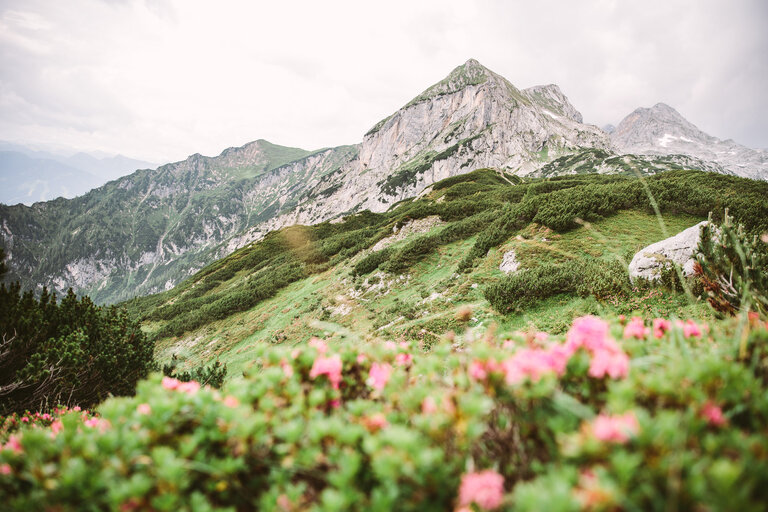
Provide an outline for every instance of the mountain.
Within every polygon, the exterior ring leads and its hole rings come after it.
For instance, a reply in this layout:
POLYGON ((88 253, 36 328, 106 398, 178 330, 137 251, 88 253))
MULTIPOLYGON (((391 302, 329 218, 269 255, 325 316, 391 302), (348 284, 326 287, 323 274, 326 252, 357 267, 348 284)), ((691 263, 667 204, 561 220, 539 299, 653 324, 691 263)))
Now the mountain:
POLYGON ((55 160, 42 158, 32 158, 20 152, 10 151, 0 151, 0 202, 7 204, 23 203, 28 204, 39 201, 43 201, 58 197, 72 197, 85 193, 96 185, 99 180, 93 174, 55 160))
POLYGON ((118 178, 136 170, 154 167, 151 163, 126 157, 121 155, 99 158, 82 152, 70 155, 60 152, 39 151, 22 145, 0 141, 0 185, 0 203, 7 204, 23 203, 29 205, 35 202, 50 200, 59 197, 70 198, 80 195, 109 181, 118 178))
POLYGON ((426 350, 450 329, 461 334, 467 326, 455 316, 459 305, 472 308, 468 326, 481 331, 493 323, 504 333, 515 330, 561 332, 569 328, 573 317, 589 314, 625 315, 640 309, 660 316, 708 315, 706 301, 691 301, 685 293, 671 289, 658 296, 631 284, 625 266, 637 250, 702 222, 712 210, 717 221, 725 207, 748 229, 758 232, 768 229, 768 182, 690 170, 661 173, 639 180, 635 176, 587 174, 552 178, 524 178, 504 176, 488 168, 439 181, 417 199, 406 200, 383 213, 361 212, 333 222, 283 228, 209 265, 168 291, 131 300, 126 304, 135 316, 143 320, 146 332, 157 340, 156 355, 163 361, 175 354, 193 367, 218 359, 227 364, 231 375, 238 375, 255 361, 258 347, 285 342, 296 344, 313 337, 361 340, 385 339, 411 342, 426 350), (500 265, 511 257, 518 265, 507 277, 500 265), (658 199, 659 218, 646 190, 658 199))
POLYGON ((183 161, 125 176, 75 199, 0 208, 0 244, 9 256, 10 278, 21 279, 24 287, 46 285, 60 291, 70 286, 100 302, 108 303, 169 289, 210 262, 265 237, 268 233, 286 226, 337 221, 350 214, 367 210, 379 214, 406 200, 426 194, 436 182, 481 168, 492 168, 507 181, 515 176, 542 177, 590 173, 649 174, 691 167, 722 172, 720 167, 686 155, 620 155, 608 133, 587 123, 555 84, 519 89, 472 58, 385 119, 373 126, 358 144, 311 151, 278 146, 262 140, 226 150, 216 157, 193 155, 183 161))
POLYGON ((264 141, 257 141, 238 148, 229 148, 216 157, 193 155, 183 161, 162 166, 155 170, 141 170, 70 200, 62 199, 25 206, 0 206, 2 245, 9 256, 10 279, 20 279, 24 284, 41 283, 61 291, 71 286, 104 303, 167 288, 210 260, 220 241, 254 223, 262 222, 270 217, 268 190, 277 178, 272 171, 289 161, 299 161, 283 172, 291 173, 290 180, 301 180, 300 166, 327 160, 331 150, 311 154, 304 150, 274 145, 264 141))
POLYGON ((611 141, 620 153, 632 153, 642 155, 683 155, 700 161, 699 168, 756 179, 768 179, 768 151, 750 149, 731 140, 721 140, 705 133, 688 121, 673 108, 663 103, 659 103, 650 108, 639 108, 624 118, 610 135, 611 141))

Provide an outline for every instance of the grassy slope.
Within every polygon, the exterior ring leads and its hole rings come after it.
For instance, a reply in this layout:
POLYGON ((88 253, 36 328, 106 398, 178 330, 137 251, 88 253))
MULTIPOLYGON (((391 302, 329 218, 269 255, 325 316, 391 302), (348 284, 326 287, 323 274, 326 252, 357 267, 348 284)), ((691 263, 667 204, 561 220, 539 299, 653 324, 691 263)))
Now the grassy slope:
MULTIPOLYGON (((625 193, 637 184, 633 179, 602 176, 590 176, 510 185, 487 170, 437 184, 433 192, 419 201, 406 202, 384 215, 358 216, 342 225, 324 225, 286 230, 215 263, 169 292, 132 301, 128 306, 146 319, 145 327, 150 333, 167 332, 158 338, 157 355, 162 360, 176 353, 194 366, 218 358, 229 365, 231 375, 237 375, 250 364, 255 348, 265 343, 299 343, 314 335, 365 340, 406 338, 420 340, 425 350, 443 332, 465 328, 453 317, 459 304, 471 305, 474 316, 468 327, 482 329, 495 322, 505 329, 535 328, 556 333, 564 330, 575 316, 587 313, 611 314, 636 312, 701 317, 710 314, 704 305, 672 292, 639 293, 622 302, 565 295, 554 296, 518 314, 503 316, 495 312, 484 298, 482 289, 504 276, 498 269, 503 252, 514 247, 524 268, 586 255, 604 260, 618 258, 626 262, 637 249, 691 226, 706 216, 707 211, 729 206, 738 216, 766 210, 761 183, 698 173, 669 173, 649 180, 650 187, 665 191, 680 183, 698 192, 686 198, 656 191, 663 214, 663 229, 649 204, 593 214, 581 202, 571 215, 594 220, 557 233, 539 223, 525 222, 517 229, 507 232, 485 257, 478 259, 468 272, 456 273, 457 265, 494 224, 451 240, 439 242, 409 263, 405 272, 392 275, 381 270, 355 277, 353 267, 370 253, 370 246, 409 219, 438 214, 446 221, 423 234, 415 234, 392 246, 396 255, 413 246, 415 240, 434 239, 446 228, 473 214, 475 206, 502 213, 511 204, 550 212, 550 217, 541 217, 543 224, 562 225, 562 209, 575 208, 573 197, 625 193), (159 318, 171 305, 184 306, 186 300, 192 319, 205 314, 207 303, 227 300, 255 281, 269 283, 269 278, 286 265, 274 261, 298 262, 304 273, 272 295, 251 306, 226 310, 224 315, 172 336, 166 329, 177 317, 159 318), (350 234, 363 233, 354 247, 319 259, 314 252, 326 250, 328 242, 350 234), (755 189, 755 198, 743 191, 755 189), (364 229, 349 232, 350 226, 364 229)), ((524 214, 533 219, 535 211, 524 214)))

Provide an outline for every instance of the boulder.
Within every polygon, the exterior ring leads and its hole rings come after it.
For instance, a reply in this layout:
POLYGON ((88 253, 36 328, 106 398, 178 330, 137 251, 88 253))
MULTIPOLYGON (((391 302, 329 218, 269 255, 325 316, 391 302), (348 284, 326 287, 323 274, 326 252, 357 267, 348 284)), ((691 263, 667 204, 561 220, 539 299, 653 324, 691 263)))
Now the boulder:
POLYGON ((514 250, 509 250, 503 255, 501 265, 500 263, 499 269, 503 272, 509 274, 517 271, 519 267, 520 263, 516 258, 516 254, 514 250))
POLYGON ((684 275, 689 276, 694 273, 695 258, 700 237, 700 228, 708 222, 704 221, 688 228, 673 236, 645 247, 635 254, 629 266, 629 273, 632 280, 639 277, 651 280, 659 279, 663 267, 672 263, 678 264, 682 267, 684 275))

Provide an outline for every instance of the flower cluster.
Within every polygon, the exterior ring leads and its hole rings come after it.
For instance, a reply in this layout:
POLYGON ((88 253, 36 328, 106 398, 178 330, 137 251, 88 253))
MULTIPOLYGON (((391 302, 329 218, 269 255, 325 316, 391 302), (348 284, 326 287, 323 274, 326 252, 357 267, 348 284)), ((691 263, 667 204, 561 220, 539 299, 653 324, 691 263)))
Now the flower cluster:
POLYGON ((575 319, 564 336, 514 332, 482 336, 464 345, 445 340, 418 354, 408 344, 312 340, 292 347, 264 346, 258 354, 253 373, 227 383, 221 390, 155 375, 140 384, 135 397, 110 399, 100 406, 98 415, 72 410, 13 418, 17 428, 0 441, 0 501, 10 509, 46 510, 77 509, 86 495, 94 508, 113 510, 182 510, 193 502, 198 509, 279 510, 500 510, 657 509, 673 499, 690 509, 761 509, 768 497, 768 439, 765 435, 767 381, 754 361, 768 350, 768 331, 762 322, 750 320, 746 340, 747 358, 738 358, 743 332, 733 339, 694 321, 623 319, 620 323, 587 316, 575 319), (646 358, 630 373, 631 356, 646 358), (676 476, 674 490, 667 484, 672 470, 676 476))

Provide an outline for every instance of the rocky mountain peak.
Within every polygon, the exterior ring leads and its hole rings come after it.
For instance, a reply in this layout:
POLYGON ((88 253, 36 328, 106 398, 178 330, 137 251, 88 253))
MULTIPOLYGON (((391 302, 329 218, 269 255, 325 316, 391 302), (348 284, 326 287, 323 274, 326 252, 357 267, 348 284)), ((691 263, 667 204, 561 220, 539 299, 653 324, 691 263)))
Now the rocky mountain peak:
POLYGON ((578 123, 583 123, 583 117, 574 107, 556 84, 550 84, 548 85, 541 85, 528 88, 523 91, 532 101, 545 109, 558 115, 566 117, 578 123))
POLYGON ((765 152, 751 149, 729 140, 724 141, 705 133, 686 119, 674 108, 664 103, 658 103, 649 108, 638 108, 624 118, 610 135, 611 141, 619 152, 646 155, 686 155, 705 163, 710 163, 706 169, 758 179, 768 179, 768 156, 765 152))

